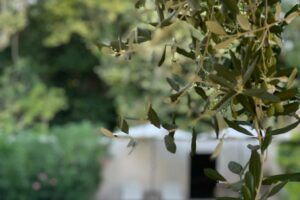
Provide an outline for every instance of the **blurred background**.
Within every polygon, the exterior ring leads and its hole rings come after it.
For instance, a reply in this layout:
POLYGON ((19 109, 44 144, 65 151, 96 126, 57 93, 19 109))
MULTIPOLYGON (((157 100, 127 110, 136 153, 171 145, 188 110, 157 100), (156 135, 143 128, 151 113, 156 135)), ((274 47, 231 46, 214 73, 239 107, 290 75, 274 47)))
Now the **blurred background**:
MULTIPOLYGON (((139 15, 135 10, 133 0, 0 0, 0 193, 0 200, 70 200, 101 199, 101 185, 105 185, 104 170, 113 156, 125 150, 111 150, 110 142, 101 136, 98 127, 105 127, 115 131, 117 114, 124 113, 129 117, 143 116, 146 95, 159 110, 162 117, 168 117, 170 112, 163 104, 161 100, 169 90, 163 69, 155 67, 152 62, 145 62, 145 58, 137 56, 130 61, 114 59, 100 51, 97 44, 115 39, 125 34, 137 24, 139 15)), ((272 162, 282 170, 289 172, 300 171, 300 160, 298 156, 300 152, 299 128, 292 136, 290 140, 278 145, 274 150, 276 155, 272 162)), ((300 68, 300 20, 298 19, 287 29, 284 36, 285 44, 281 59, 282 65, 300 68)), ((300 185, 288 183, 283 193, 284 199, 298 200, 300 195, 300 185)), ((156 154, 150 154, 150 163, 154 162, 156 154)), ((130 160, 138 165, 142 161, 132 159, 130 160)), ((123 173, 137 169, 128 167, 123 173)), ((126 150, 126 145, 121 142, 120 147, 126 150)), ((113 173, 107 173, 112 175, 111 179, 118 179, 113 173)), ((185 107, 176 107, 180 111, 184 111, 185 107)), ((208 131, 204 124, 200 130, 208 131)), ((285 2, 286 9, 292 2, 285 2)), ((127 151, 123 158, 129 158, 127 151)), ((167 169, 159 168, 161 173, 167 169)), ((185 181, 186 187, 191 183, 185 181)), ((121 170, 115 166, 116 171, 121 170)), ((124 176, 123 179, 131 179, 124 176)))

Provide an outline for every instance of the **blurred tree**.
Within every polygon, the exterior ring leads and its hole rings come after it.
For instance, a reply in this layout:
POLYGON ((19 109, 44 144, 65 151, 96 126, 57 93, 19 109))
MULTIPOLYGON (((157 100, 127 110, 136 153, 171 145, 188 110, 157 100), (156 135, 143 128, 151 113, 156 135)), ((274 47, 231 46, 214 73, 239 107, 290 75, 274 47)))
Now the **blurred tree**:
MULTIPOLYGON (((16 33, 25 27, 26 23, 26 9, 29 4, 27 0, 1 0, 0 3, 0 35, 0 50, 6 47, 10 44, 10 40, 11 42, 11 46, 15 46, 14 50, 16 50, 17 46, 16 47, 18 40, 16 33)), ((12 53, 15 54, 15 52, 12 53)))
POLYGON ((7 67, 0 77, 0 110, 1 108, 0 117, 0 132, 5 133, 16 133, 27 128, 40 129, 45 132, 49 122, 57 112, 67 107, 65 92, 61 89, 52 87, 48 88, 45 85, 34 72, 30 71, 28 67, 31 64, 24 60, 19 60, 16 65, 7 67))
MULTIPOLYGON (((115 37, 118 33, 114 33, 116 24, 122 24, 130 20, 126 18, 121 19, 120 14, 129 9, 129 1, 123 1, 117 0, 107 1, 89 0, 85 1, 77 0, 41 0, 32 2, 29 7, 22 7, 24 11, 23 18, 26 23, 15 31, 21 40, 17 46, 17 56, 11 52, 15 52, 13 45, 9 45, 0 55, 2 61, 0 64, 2 69, 12 64, 16 57, 23 57, 31 61, 35 65, 29 66, 30 70, 36 71, 44 82, 49 86, 55 86, 63 88, 66 92, 68 99, 69 108, 56 115, 52 123, 65 123, 69 121, 78 121, 83 119, 87 119, 96 122, 102 121, 110 126, 114 124, 115 113, 114 102, 112 98, 107 96, 108 87, 94 72, 94 67, 99 65, 99 57, 101 60, 97 46, 95 44, 100 37, 115 37)), ((24 0, 19 2, 24 4, 28 2, 24 0)), ((6 36, 12 41, 12 37, 6 36)), ((0 19, 0 23, 5 21, 0 19)))

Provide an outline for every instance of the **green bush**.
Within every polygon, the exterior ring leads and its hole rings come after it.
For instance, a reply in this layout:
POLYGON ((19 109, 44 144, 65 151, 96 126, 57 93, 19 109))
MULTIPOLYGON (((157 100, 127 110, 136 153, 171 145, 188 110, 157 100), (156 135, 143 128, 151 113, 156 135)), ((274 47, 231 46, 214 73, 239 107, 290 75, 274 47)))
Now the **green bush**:
POLYGON ((29 131, 16 135, 0 134, 0 199, 5 200, 85 200, 91 198, 98 186, 99 182, 99 172, 100 168, 99 161, 100 157, 105 150, 105 146, 101 145, 99 136, 95 133, 92 125, 87 122, 76 124, 71 124, 61 127, 55 127, 51 129, 49 134, 40 134, 35 132, 29 131))
MULTIPOLYGON (((279 147, 279 151, 278 158, 279 163, 285 172, 290 173, 297 171, 300 171, 300 160, 298 159, 300 152, 300 136, 295 131, 294 135, 290 141, 282 143, 279 147)), ((288 183, 286 187, 285 186, 287 198, 284 199, 295 200, 299 200, 300 192, 300 187, 299 183, 288 183)))

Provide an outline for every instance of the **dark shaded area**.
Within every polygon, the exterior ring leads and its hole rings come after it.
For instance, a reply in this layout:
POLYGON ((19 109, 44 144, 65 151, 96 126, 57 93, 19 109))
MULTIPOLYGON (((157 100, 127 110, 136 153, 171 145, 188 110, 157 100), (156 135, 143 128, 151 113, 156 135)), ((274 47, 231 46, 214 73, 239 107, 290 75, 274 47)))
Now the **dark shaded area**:
POLYGON ((190 198, 194 199, 201 198, 213 198, 214 196, 214 191, 216 186, 216 182, 212 180, 205 176, 204 171, 205 168, 210 168, 215 169, 216 167, 216 161, 210 159, 211 154, 197 154, 191 157, 190 168, 190 198))

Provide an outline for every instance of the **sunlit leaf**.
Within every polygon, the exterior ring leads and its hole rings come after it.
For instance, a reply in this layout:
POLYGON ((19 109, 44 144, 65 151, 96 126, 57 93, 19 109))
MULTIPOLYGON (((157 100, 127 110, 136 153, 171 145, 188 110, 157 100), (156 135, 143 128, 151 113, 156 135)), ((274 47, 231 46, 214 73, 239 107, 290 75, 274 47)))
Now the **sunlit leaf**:
POLYGON ((100 128, 100 132, 107 137, 113 138, 114 136, 114 134, 109 130, 105 128, 100 128))
POLYGON ((220 154, 221 152, 222 147, 224 142, 224 137, 220 139, 219 142, 215 148, 210 158, 213 159, 217 158, 220 154))
POLYGON ((246 30, 250 30, 251 29, 251 25, 248 20, 248 17, 246 15, 242 15, 241 14, 237 15, 237 20, 242 29, 246 30))
POLYGON ((213 33, 220 35, 226 35, 226 33, 223 27, 216 21, 206 21, 206 25, 209 30, 213 33))
POLYGON ((284 19, 287 24, 291 23, 294 19, 300 15, 300 12, 298 11, 296 11, 289 14, 289 15, 284 18, 286 19, 284 19))
POLYGON ((217 44, 216 44, 214 48, 217 49, 225 49, 226 48, 235 41, 236 38, 235 37, 231 37, 227 39, 217 44))

